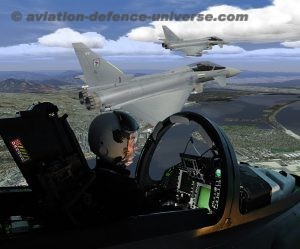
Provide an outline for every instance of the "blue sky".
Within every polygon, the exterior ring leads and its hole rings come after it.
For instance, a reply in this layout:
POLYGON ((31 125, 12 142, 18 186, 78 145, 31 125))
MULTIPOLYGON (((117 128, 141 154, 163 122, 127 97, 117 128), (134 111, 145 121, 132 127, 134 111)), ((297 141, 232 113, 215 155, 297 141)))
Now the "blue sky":
POLYGON ((84 41, 99 53, 123 69, 167 69, 183 65, 200 60, 210 60, 228 66, 234 66, 244 70, 275 71, 297 71, 300 65, 300 33, 299 29, 300 17, 297 12, 300 8, 299 0, 253 0, 245 2, 234 0, 222 1, 198 0, 167 0, 163 1, 155 0, 150 1, 134 0, 130 1, 106 0, 99 1, 59 0, 50 1, 36 0, 1 0, 0 5, 0 25, 1 29, 0 50, 0 71, 8 70, 15 71, 24 70, 28 71, 47 70, 62 70, 79 69, 79 65, 70 44, 76 41, 84 41), (250 16, 248 22, 174 22, 163 23, 158 21, 152 22, 115 22, 87 21, 77 22, 57 21, 53 22, 45 21, 30 22, 25 20, 28 14, 56 13, 65 11, 69 13, 81 13, 87 15, 97 12, 104 13, 111 11, 115 13, 138 13, 148 14, 173 12, 183 14, 209 13, 213 14, 226 13, 246 13, 250 16), (161 48, 159 44, 155 43, 161 35, 161 24, 166 24, 182 37, 189 38, 217 35, 231 43, 222 49, 216 48, 199 58, 187 58, 180 54, 175 54, 161 48), (23 17, 21 21, 16 22, 11 19, 11 14, 15 11, 20 11, 23 17))
POLYGON ((249 1, 245 4, 238 0, 224 1, 214 1, 204 0, 200 1, 194 0, 168 0, 170 1, 156 0, 147 1, 139 0, 124 1, 114 0, 100 0, 102 1, 88 0, 83 2, 78 0, 54 0, 50 1, 36 0, 2 0, 0 3, 0 24, 3 28, 0 43, 0 45, 4 46, 17 44, 34 42, 37 38, 50 32, 54 32, 59 27, 70 27, 78 31, 83 32, 92 31, 99 32, 109 39, 116 39, 133 29, 147 23, 129 22, 94 22, 73 22, 57 23, 53 24, 45 22, 41 23, 30 23, 22 22, 18 23, 11 21, 10 14, 14 11, 20 11, 24 14, 33 13, 42 13, 46 11, 55 13, 61 11, 67 11, 71 13, 82 13, 89 14, 97 11, 105 13, 112 11, 119 13, 167 13, 172 11, 180 13, 197 13, 213 5, 226 4, 245 8, 249 7, 253 8, 267 6, 271 1, 249 1))

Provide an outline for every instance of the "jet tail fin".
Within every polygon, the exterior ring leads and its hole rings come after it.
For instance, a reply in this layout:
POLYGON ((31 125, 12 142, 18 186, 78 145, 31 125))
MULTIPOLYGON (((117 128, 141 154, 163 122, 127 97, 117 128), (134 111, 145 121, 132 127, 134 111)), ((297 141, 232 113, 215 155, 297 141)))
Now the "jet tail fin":
POLYGON ((105 86, 110 86, 118 84, 122 82, 122 80, 126 78, 126 75, 122 71, 112 64, 108 62, 99 56, 82 43, 72 43, 73 47, 77 56, 82 69, 83 70, 85 83, 91 86, 103 86, 105 89, 105 86))
POLYGON ((182 39, 179 38, 174 32, 170 30, 167 26, 164 25, 162 26, 165 37, 165 40, 171 42, 181 41, 182 39))

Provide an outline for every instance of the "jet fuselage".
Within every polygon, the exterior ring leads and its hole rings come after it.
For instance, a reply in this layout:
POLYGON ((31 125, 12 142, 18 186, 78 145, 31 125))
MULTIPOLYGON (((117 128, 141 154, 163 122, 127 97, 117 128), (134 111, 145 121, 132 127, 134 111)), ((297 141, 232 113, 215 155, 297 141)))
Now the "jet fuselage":
POLYGON ((165 92, 172 91, 186 87, 193 87, 204 82, 212 80, 216 77, 220 76, 229 77, 234 76, 229 69, 224 69, 200 72, 194 72, 189 66, 178 69, 167 71, 168 72, 152 75, 142 76, 134 78, 128 81, 117 84, 113 87, 105 89, 96 87, 91 87, 82 91, 85 100, 86 106, 89 109, 100 108, 101 111, 113 108, 118 108, 125 104, 133 102, 140 99, 161 94, 165 92))
POLYGON ((164 43, 166 47, 166 48, 173 49, 181 48, 185 47, 198 46, 205 46, 208 48, 210 48, 215 45, 220 45, 221 47, 224 43, 224 41, 222 40, 215 41, 211 41, 207 39, 196 39, 194 40, 189 40, 174 42, 166 42, 164 43))

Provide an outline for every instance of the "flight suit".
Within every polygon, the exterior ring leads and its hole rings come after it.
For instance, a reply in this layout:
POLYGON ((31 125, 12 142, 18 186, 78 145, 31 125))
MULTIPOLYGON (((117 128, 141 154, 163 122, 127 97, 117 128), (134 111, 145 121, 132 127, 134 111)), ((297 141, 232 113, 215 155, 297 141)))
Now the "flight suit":
POLYGON ((94 183, 92 192, 93 194, 93 202, 96 203, 94 210, 95 210, 97 219, 99 219, 107 222, 138 214, 142 212, 143 207, 145 199, 144 194, 138 187, 135 179, 129 177, 130 171, 126 169, 124 165, 116 165, 110 164, 97 158, 96 169, 95 167, 96 178, 94 183))

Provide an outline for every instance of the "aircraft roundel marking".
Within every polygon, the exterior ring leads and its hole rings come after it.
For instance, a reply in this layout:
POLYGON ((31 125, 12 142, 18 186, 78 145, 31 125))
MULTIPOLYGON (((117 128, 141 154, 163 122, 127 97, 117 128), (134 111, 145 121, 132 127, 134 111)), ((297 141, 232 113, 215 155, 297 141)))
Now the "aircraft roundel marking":
POLYGON ((95 58, 97 59, 93 59, 93 66, 95 67, 99 67, 100 65, 100 58, 95 58))

